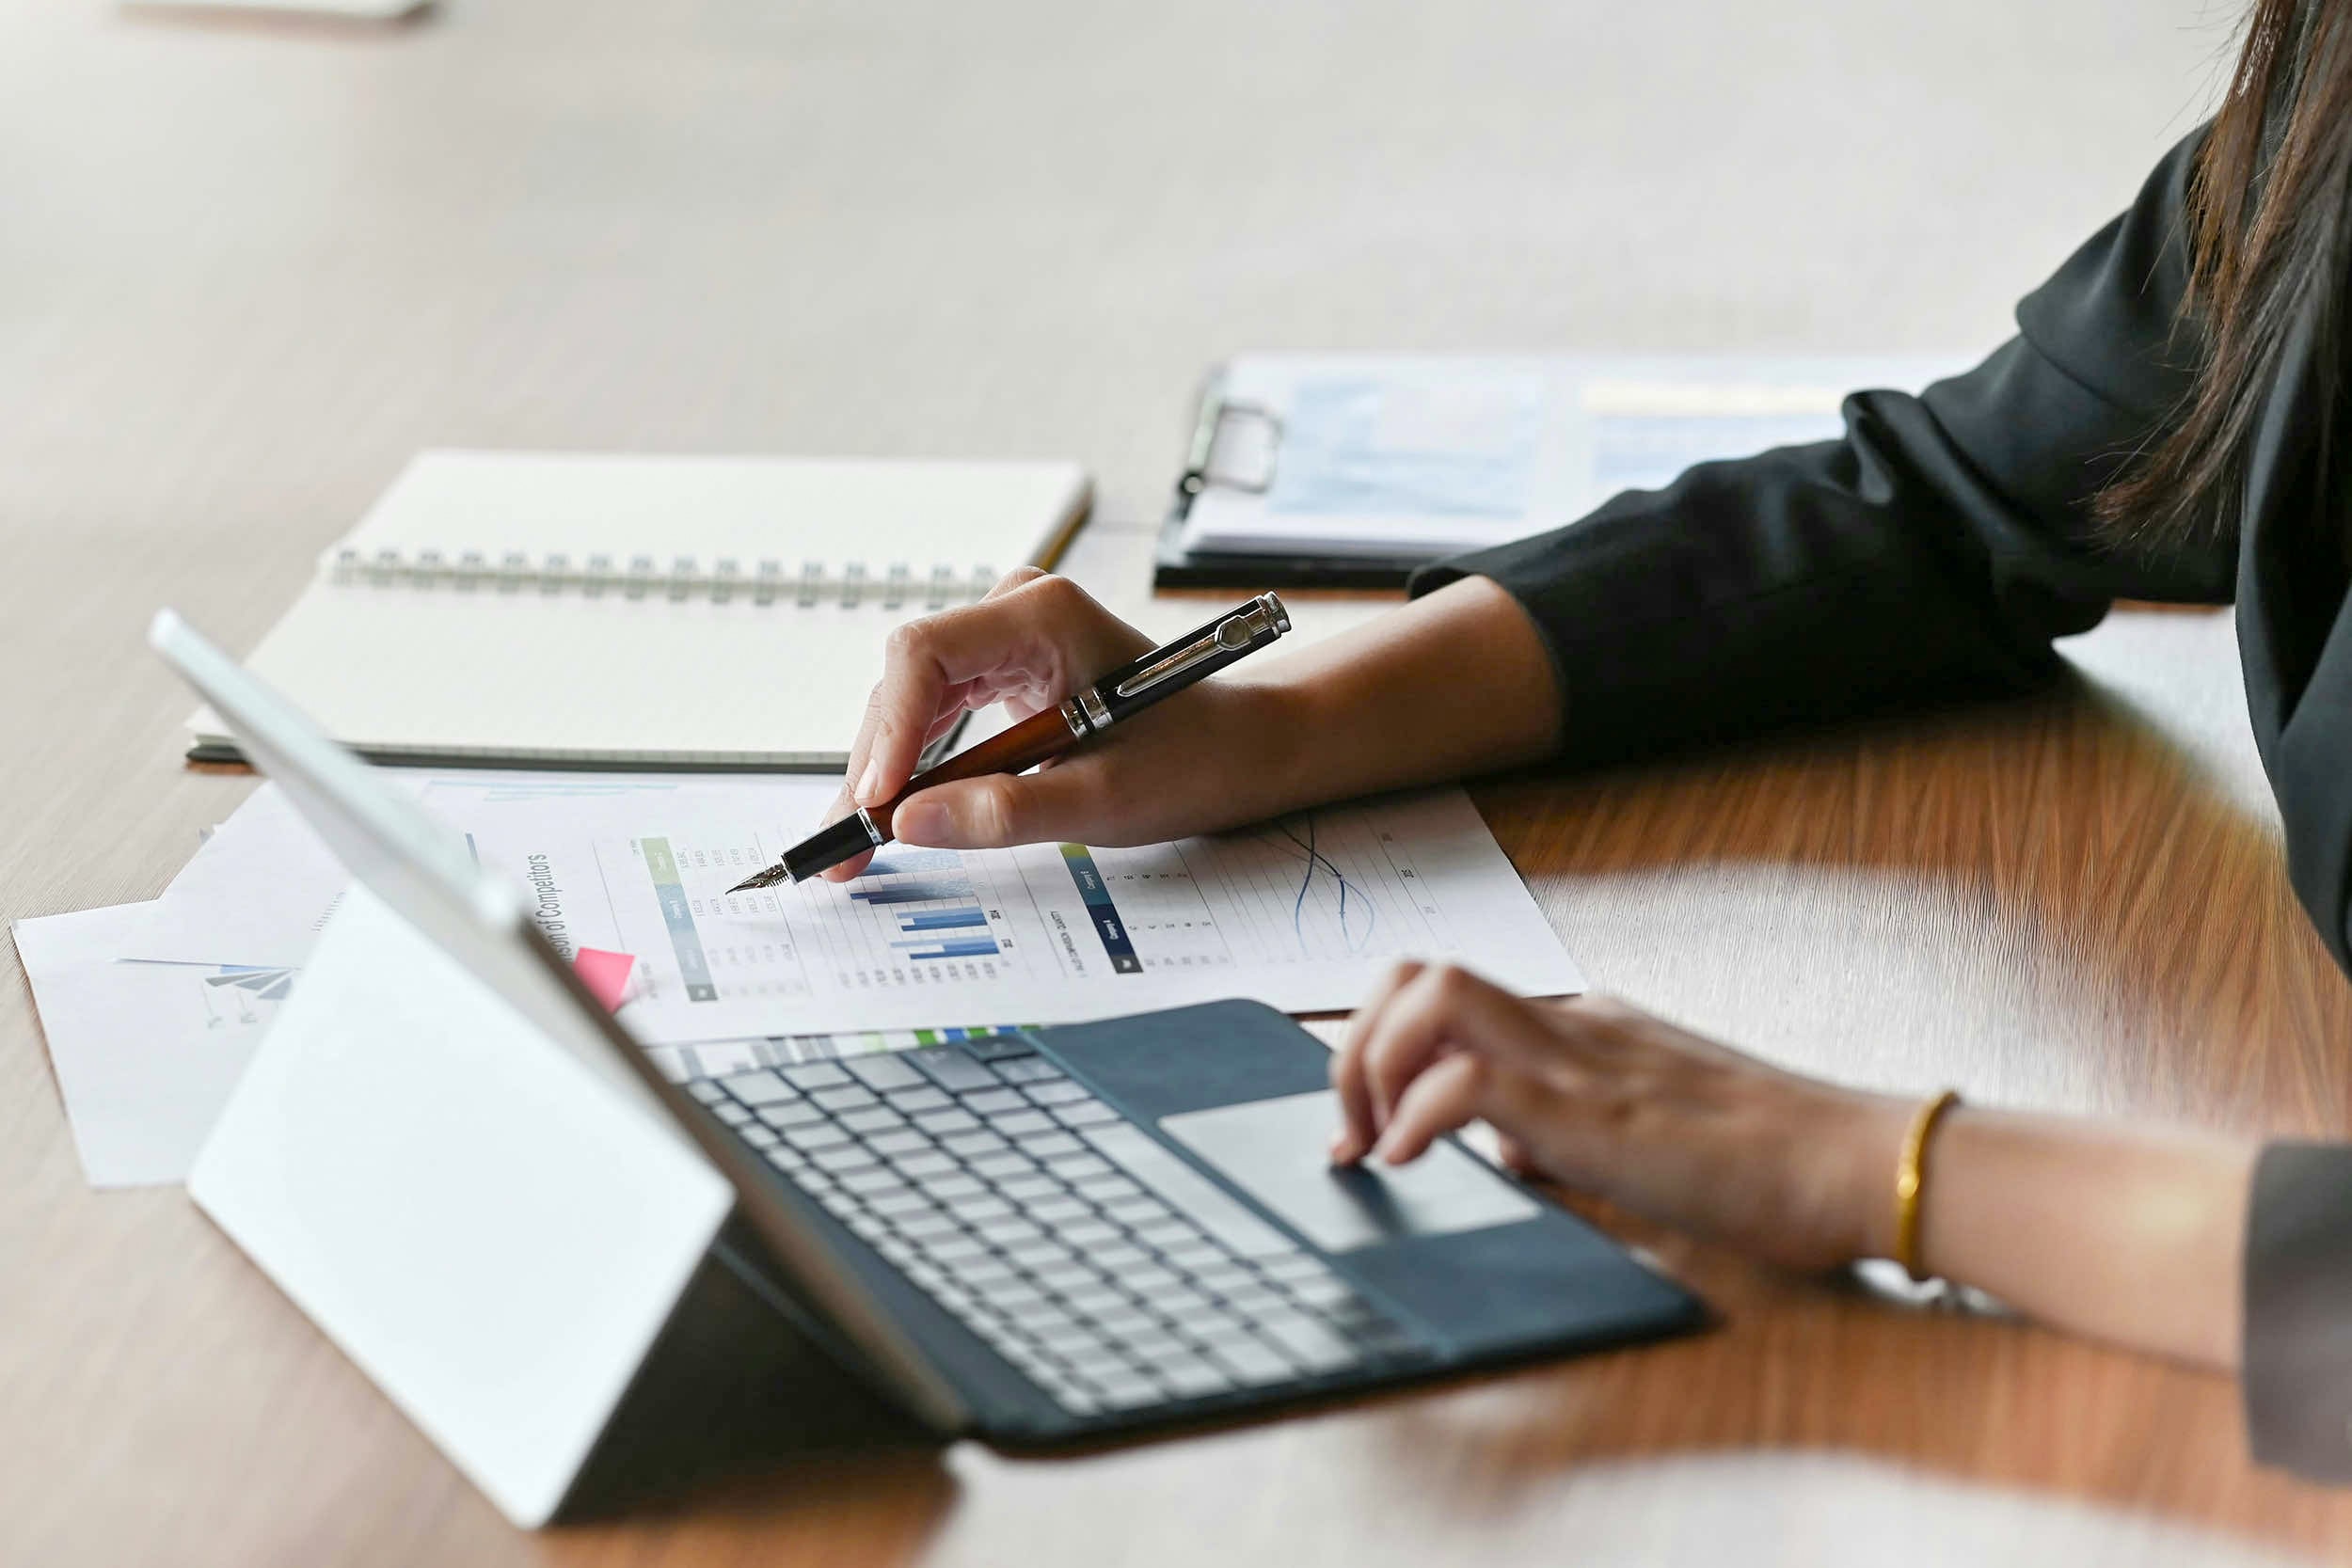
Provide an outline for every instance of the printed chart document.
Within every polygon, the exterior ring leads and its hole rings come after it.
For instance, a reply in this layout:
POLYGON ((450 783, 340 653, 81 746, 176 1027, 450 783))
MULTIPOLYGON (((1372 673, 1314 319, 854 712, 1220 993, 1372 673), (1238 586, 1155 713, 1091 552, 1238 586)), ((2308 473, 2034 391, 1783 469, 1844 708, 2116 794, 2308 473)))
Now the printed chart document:
MULTIPOLYGON (((730 895, 724 891, 811 830, 834 793, 829 779, 402 772, 421 803, 465 835, 477 857, 525 891, 538 926, 567 957, 585 946, 637 959, 620 1015, 648 1044, 671 1046, 750 1037, 1071 1022, 1230 996, 1250 996, 1295 1013, 1349 1008, 1402 957, 1458 958, 1523 995, 1580 990, 1581 976, 1460 789, 1339 803, 1235 832, 1129 849, 1063 844, 970 853, 888 846, 861 878, 730 895)), ((244 961, 302 962, 310 935, 345 883, 339 867, 314 845, 309 873, 289 870, 281 826, 261 831, 268 816, 291 815, 265 788, 201 853, 220 863, 188 882, 202 895, 158 901, 141 956, 206 960, 224 951, 208 907, 232 895, 248 902, 232 942, 244 961), (235 890, 246 857, 268 871, 235 890), (266 909, 276 932, 257 928, 266 909)))
POLYGON ((183 1180, 196 1153, 294 978, 285 968, 120 961, 120 954, 144 927, 149 906, 131 905, 18 921, 12 931, 37 1003, 56 1074, 87 1178, 97 1188, 183 1180))

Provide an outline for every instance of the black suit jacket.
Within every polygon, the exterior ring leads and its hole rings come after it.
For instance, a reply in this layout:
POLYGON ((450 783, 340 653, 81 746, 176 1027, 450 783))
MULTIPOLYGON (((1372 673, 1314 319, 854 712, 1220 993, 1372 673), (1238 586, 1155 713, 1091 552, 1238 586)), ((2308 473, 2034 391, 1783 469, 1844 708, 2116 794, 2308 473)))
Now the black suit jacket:
MULTIPOLYGON (((2201 129, 2164 157, 2135 201, 2017 307, 2018 334, 1974 370, 1912 395, 1867 390, 1847 399, 1845 438, 1694 467, 1663 491, 1622 494, 1575 526, 1442 563, 1415 578, 1416 594, 1474 572, 1511 591, 1540 629, 1559 676, 1567 758, 1594 763, 1715 741, 1768 728, 2032 688, 2058 668, 2052 640, 2093 626, 2116 598, 2235 604, 2251 723, 2282 813, 2293 885, 2339 962, 2352 970, 2352 619, 2346 609, 2345 516, 2314 495, 2308 461, 2330 415, 2301 359, 2272 392, 2258 429, 2236 531, 2164 548, 2117 546, 2099 533, 2089 503, 2123 462, 2168 428, 2190 389, 2197 328, 2182 323, 2185 188, 2201 129)), ((2247 1259, 2246 1391, 2256 1453, 2317 1474, 2352 1477, 2352 1151, 2310 1146, 2267 1150, 2257 1177, 2247 1259)))

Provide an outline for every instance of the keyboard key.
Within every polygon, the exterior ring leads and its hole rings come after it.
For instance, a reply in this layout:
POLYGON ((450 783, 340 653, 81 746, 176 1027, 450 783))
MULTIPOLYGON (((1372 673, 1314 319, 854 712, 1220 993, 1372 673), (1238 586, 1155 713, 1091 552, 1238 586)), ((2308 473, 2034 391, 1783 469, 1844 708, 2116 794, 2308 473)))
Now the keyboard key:
POLYGON ((746 1123, 738 1130, 739 1137, 755 1148, 766 1148, 774 1147, 781 1141, 774 1131, 754 1119, 746 1123))
POLYGON ((1000 1085, 987 1090, 964 1095, 961 1101, 964 1108, 976 1114, 993 1117, 1001 1113, 1014 1112, 1029 1108, 1026 1101, 1016 1091, 1000 1085))
POLYGON ((884 1092, 883 1101, 907 1116, 914 1117, 924 1113, 949 1108, 956 1103, 951 1098, 924 1081, 918 1087, 884 1092))
POLYGON ((819 1090, 810 1094, 809 1099, 827 1111, 834 1114, 878 1105, 879 1101, 875 1096, 861 1086, 850 1085, 843 1086, 819 1090))
POLYGON ((1055 1107, 1050 1114, 1065 1128, 1075 1130, 1116 1122, 1120 1119, 1117 1112, 1099 1101, 1088 1101, 1055 1107))
POLYGON ((1043 1113, 1031 1109, 990 1116, 988 1125, 1001 1135, 1015 1139, 1035 1134, 1050 1134, 1057 1132, 1057 1125, 1043 1113))
POLYGON ((812 1124, 826 1119, 823 1111, 803 1100, 763 1107, 758 1114, 761 1120, 771 1127, 781 1129, 812 1124))
POLYGON ((1118 1177, 1111 1167, 1098 1156, 1083 1151, 1077 1154, 1048 1157, 1046 1166, 1056 1175, 1078 1187, 1099 1202, 1132 1195, 1137 1190, 1118 1177), (1120 1181, 1125 1190, 1099 1196, 1086 1189, 1089 1181, 1102 1182, 1120 1181))
POLYGON ((903 1217, 896 1222, 898 1232, 911 1241, 924 1246, 964 1234, 962 1227, 947 1215, 933 1211, 903 1217))
POLYGON ((1025 1219, 1016 1218, 990 1221, 978 1225, 976 1228, 984 1241, 1010 1254, 1012 1248, 1031 1243, 1042 1238, 1043 1232, 1025 1219))
POLYGON ((942 1146, 960 1157, 970 1160, 1010 1149, 1009 1144, 993 1132, 981 1131, 943 1136, 942 1146))
POLYGON ((1031 1167, 1026 1173, 1003 1177, 996 1180, 997 1189, 1008 1197, 1025 1204, 1032 1204, 1062 1196, 1067 1191, 1054 1179, 1031 1167))
POLYGON ((933 1261, 946 1267, 959 1277, 962 1276, 960 1265, 990 1257, 986 1247, 977 1240, 957 1227, 953 1233, 928 1243, 924 1251, 933 1261))
POLYGON ((907 1185, 895 1172, 875 1163, 863 1169, 852 1169, 837 1175, 835 1179, 845 1188, 862 1195, 876 1195, 904 1191, 907 1185))
POLYGON ((723 1087, 716 1079, 697 1079, 690 1081, 684 1085, 686 1091, 691 1097, 707 1105, 714 1104, 728 1098, 723 1087))
POLYGON ((1155 1327, 1148 1330, 1122 1337, 1122 1341, 1134 1354, 1152 1363, 1189 1357, 1197 1354, 1193 1346, 1184 1340, 1155 1327))
POLYGON ((1025 1090, 1027 1100, 1040 1106, 1052 1106, 1091 1098, 1083 1086, 1065 1079, 1033 1084, 1025 1090))
POLYGON ((1154 1359, 1152 1368, 1153 1374, 1180 1398, 1201 1398, 1227 1391, 1232 1386, 1231 1377, 1208 1361, 1197 1356, 1184 1356, 1162 1361, 1154 1359))
POLYGON ((1028 1212, 1034 1220, 1057 1230, 1063 1226, 1092 1217, 1093 1211, 1082 1201, 1067 1196, 1053 1196, 1040 1198, 1029 1205, 1028 1212))
POLYGON ((1010 1264, 996 1257, 993 1253, 968 1262, 957 1269, 957 1277, 970 1288, 980 1291, 996 1282, 1020 1282, 1022 1278, 1010 1264))
MULTIPOLYGON (((1076 1176, 1071 1179, 1071 1185, 1080 1191, 1080 1195, 1100 1204, 1118 1204, 1119 1199, 1132 1199, 1136 1196, 1143 1196, 1143 1189, 1122 1176, 1076 1176)), ((1058 1176, 1071 1176, 1071 1166, 1075 1166, 1075 1159, 1056 1159, 1053 1171, 1058 1176)))
MULTIPOLYGON (((1072 1261, 1073 1255, 1058 1243, 1048 1239, 1041 1231, 1035 1239, 1020 1241, 1002 1246, 1010 1259, 1034 1275, 1039 1270, 1072 1261)), ((983 1233, 993 1242, 998 1239, 984 1229, 983 1233)), ((1000 1225, 993 1228, 1002 1230, 1007 1227, 1000 1225)))
POLYGON ((985 1066, 954 1047, 933 1047, 900 1053, 904 1059, 927 1076, 941 1088, 954 1094, 1000 1088, 1003 1083, 985 1066))
POLYGON ((1095 1387, 1105 1407, 1112 1410, 1133 1409, 1163 1402, 1164 1397, 1151 1381, 1139 1376, 1126 1375, 1096 1384, 1095 1387))
POLYGON ((876 1195, 869 1199, 869 1206, 875 1212, 896 1219, 937 1212, 930 1199, 918 1192, 902 1190, 876 1195))
POLYGON ((1358 1299, 1355 1291, 1338 1277, 1327 1276, 1322 1279, 1303 1279, 1289 1284, 1290 1294, 1307 1306, 1325 1310, 1340 1307, 1358 1299))
MULTIPOLYGON (((916 1183, 936 1199, 956 1209, 962 1200, 992 1196, 989 1188, 950 1163, 945 1172, 916 1175, 916 1183)), ((905 1166, 902 1163, 899 1167, 903 1171, 905 1166)))
POLYGON ((712 1106, 713 1113, 723 1121, 731 1126, 741 1126, 752 1120, 755 1113, 748 1107, 733 1101, 726 1101, 712 1106))
POLYGON ((1285 1381, 1295 1375, 1283 1357, 1256 1341, 1233 1339, 1219 1342, 1212 1347, 1209 1359, 1245 1386, 1254 1386, 1285 1381))
POLYGON ((914 1119, 914 1124, 929 1135, 941 1138, 953 1134, 982 1131, 982 1124, 977 1117, 962 1110, 950 1108, 916 1115, 914 1119))
POLYGON ((911 1179, 930 1176, 961 1175, 961 1167, 950 1157, 935 1148, 892 1156, 892 1163, 900 1173, 911 1179))
POLYGON ((780 1069, 781 1076, 794 1087, 805 1092, 848 1085, 852 1082, 848 1073, 832 1062, 812 1062, 800 1064, 780 1069))
POLYGON ((793 1171, 792 1176, 795 1182, 805 1191, 813 1195, 833 1190, 838 1186, 836 1180, 825 1172, 804 1164, 803 1168, 793 1171))
POLYGON ((880 1092, 921 1086, 924 1081, 921 1075, 892 1053, 881 1053, 845 1058, 840 1065, 870 1089, 880 1092))
POLYGON ((818 1168, 837 1175, 849 1172, 879 1167, 880 1162, 870 1151, 854 1143, 844 1143, 811 1153, 807 1159, 818 1168))
POLYGON ((1086 1250, 1091 1257, 1097 1247, 1119 1244, 1123 1240, 1123 1232, 1103 1221, 1090 1218, 1056 1227, 1057 1233, 1067 1244, 1086 1250))
POLYGON ((1146 1196, 1113 1201, 1103 1205, 1103 1212, 1110 1218, 1131 1228, 1140 1230, 1151 1227, 1173 1227, 1171 1239, 1181 1239, 1196 1233, 1188 1227, 1179 1226, 1171 1210, 1153 1197, 1146 1196))
POLYGON ((1200 1235, 1199 1229, 1181 1219, 1165 1218, 1128 1223, 1141 1243, 1160 1249, 1180 1246, 1200 1235))
POLYGON ((1032 1311, 1047 1305, 1048 1297, 1031 1283, 1016 1275, 1009 1275, 1004 1280, 977 1287, 978 1294, 999 1311, 1016 1315, 1032 1311))
POLYGON ((1066 1132, 1051 1130, 1039 1134, 1012 1134, 1022 1150, 1033 1158, 1044 1161, 1085 1153, 1085 1147, 1066 1132))
POLYGON ((838 1117, 840 1124, 860 1134, 866 1135, 907 1127, 905 1118, 887 1107, 878 1105, 845 1113, 838 1117))
POLYGON ((818 1122, 784 1130, 783 1134, 787 1141, 803 1150, 810 1153, 850 1141, 850 1134, 842 1129, 828 1122, 818 1122))
POLYGON ((1195 1287, 1187 1282, 1151 1294, 1149 1298, 1153 1307, 1180 1323, 1198 1318, 1216 1310, 1216 1304, 1195 1287))
POLYGON ((967 1225, 976 1227, 982 1225, 1018 1217, 1018 1212, 1013 1206, 993 1196, 957 1200, 951 1206, 951 1211, 967 1225))
POLYGON ((1047 1083, 1062 1079, 1064 1075, 1050 1062, 1034 1054, 1002 1061, 994 1064, 994 1069, 999 1077, 1008 1083, 1018 1085, 1047 1083))
POLYGON ((1098 1288, 1103 1284, 1101 1276, 1091 1268, 1072 1255, 1048 1261, 1024 1264, 1040 1283, 1067 1297, 1070 1293, 1098 1288))
POLYGON ((1132 1305, 1124 1292, 1098 1282, 1089 1282, 1077 1288, 1063 1291, 1063 1298, 1068 1306, 1092 1320, 1101 1314, 1123 1312, 1132 1305))
POLYGON ((964 1050, 981 1059, 993 1063, 1002 1060, 1029 1057, 1036 1048, 1027 1037, 1010 1029, 968 1037, 963 1043, 964 1050))
POLYGON ((882 1132, 869 1138, 867 1143, 876 1152, 894 1157, 901 1155, 934 1151, 935 1147, 927 1137, 910 1129, 882 1132))
POLYGON ((1163 1248, 1163 1256, 1171 1263, 1198 1276, 1199 1271, 1226 1260, 1229 1255, 1204 1237, 1196 1236, 1163 1248))
POLYGON ((1091 1315, 1099 1329, 1122 1342, 1130 1342, 1164 1332, 1159 1320, 1131 1305, 1108 1307, 1091 1315))
POLYGON ((1157 1304, 1162 1292, 1175 1289, 1183 1282, 1178 1275, 1161 1266, 1150 1265, 1144 1267, 1123 1270, 1120 1275, 1121 1283, 1128 1289, 1144 1299, 1157 1304))
POLYGON ((968 1166, 977 1173, 999 1182, 1035 1174, 1038 1168, 1033 1162, 1016 1151, 1009 1151, 967 1159, 968 1166))
POLYGON ((1221 1258, 1216 1261, 1200 1265, 1193 1270, 1193 1278, 1200 1287, 1222 1295, 1235 1290, 1247 1289, 1259 1285, 1260 1277, 1253 1271, 1236 1261, 1221 1258))
POLYGON ((736 1099, 755 1107, 799 1098, 798 1091, 775 1072, 767 1069, 734 1074, 723 1080, 724 1086, 736 1099))
POLYGON ((1256 1259, 1257 1266, 1269 1276, 1283 1280, 1331 1277, 1330 1268, 1314 1256, 1295 1247, 1286 1247, 1280 1251, 1256 1259))
POLYGON ((1346 1340, 1305 1314, 1272 1314, 1258 1323, 1259 1331, 1280 1346, 1295 1362, 1310 1373, 1327 1373, 1356 1362, 1359 1354, 1346 1340))

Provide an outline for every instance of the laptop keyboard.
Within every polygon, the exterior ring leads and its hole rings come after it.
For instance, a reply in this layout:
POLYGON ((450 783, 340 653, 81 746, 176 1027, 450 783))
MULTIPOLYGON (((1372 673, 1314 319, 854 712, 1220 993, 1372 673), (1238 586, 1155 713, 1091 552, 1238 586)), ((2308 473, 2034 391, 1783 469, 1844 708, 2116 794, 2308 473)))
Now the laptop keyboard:
POLYGON ((1340 1373, 1419 1354, 1414 1339, 1316 1256, 1276 1230, 1016 1038, 994 1037, 972 1053, 951 1045, 766 1069, 691 1083, 689 1089, 778 1168, 1073 1415, 1119 1412, 1340 1373))

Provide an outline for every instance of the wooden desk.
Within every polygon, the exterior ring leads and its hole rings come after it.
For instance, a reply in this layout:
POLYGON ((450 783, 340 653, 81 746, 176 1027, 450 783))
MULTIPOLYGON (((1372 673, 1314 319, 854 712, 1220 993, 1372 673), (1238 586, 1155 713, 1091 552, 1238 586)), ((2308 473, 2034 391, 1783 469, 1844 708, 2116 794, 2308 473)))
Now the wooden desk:
MULTIPOLYGON (((167 599, 248 646, 338 534, 419 444, 1080 454, 1102 475, 1103 507, 1073 569, 1127 601, 1201 359, 1240 345, 1938 349, 1996 336, 2010 300, 2129 194, 2217 45, 2189 0, 2130 31, 2091 0, 2008 0, 1914 13, 1893 38, 1861 0, 1777 7, 1429 6, 919 7, 450 0, 434 18, 389 32, 23 4, 0 17, 0 727, 14 748, 1 780, 0 911, 11 916, 151 896, 250 784, 177 765, 183 697, 138 644, 147 613, 167 599)), ((2352 1551, 2352 1501, 2249 1468, 2233 1386, 2012 1324, 1902 1308, 1622 1225, 1724 1313, 1711 1336, 1221 1433, 1051 1463, 893 1447, 745 1458, 599 1523, 516 1534, 175 1191, 91 1195, 80 1181, 22 979, 0 977, 0 1562, 20 1563, 807 1563, 2244 1562, 2352 1551)), ((1804 1069, 1994 1100, 2274 1130, 2352 1132, 2352 997, 2290 900, 2235 697, 2226 617, 2123 615, 2077 647, 2094 680, 2048 699, 1618 776, 1489 783, 1479 801, 1580 958, 1607 987, 1804 1069)))

